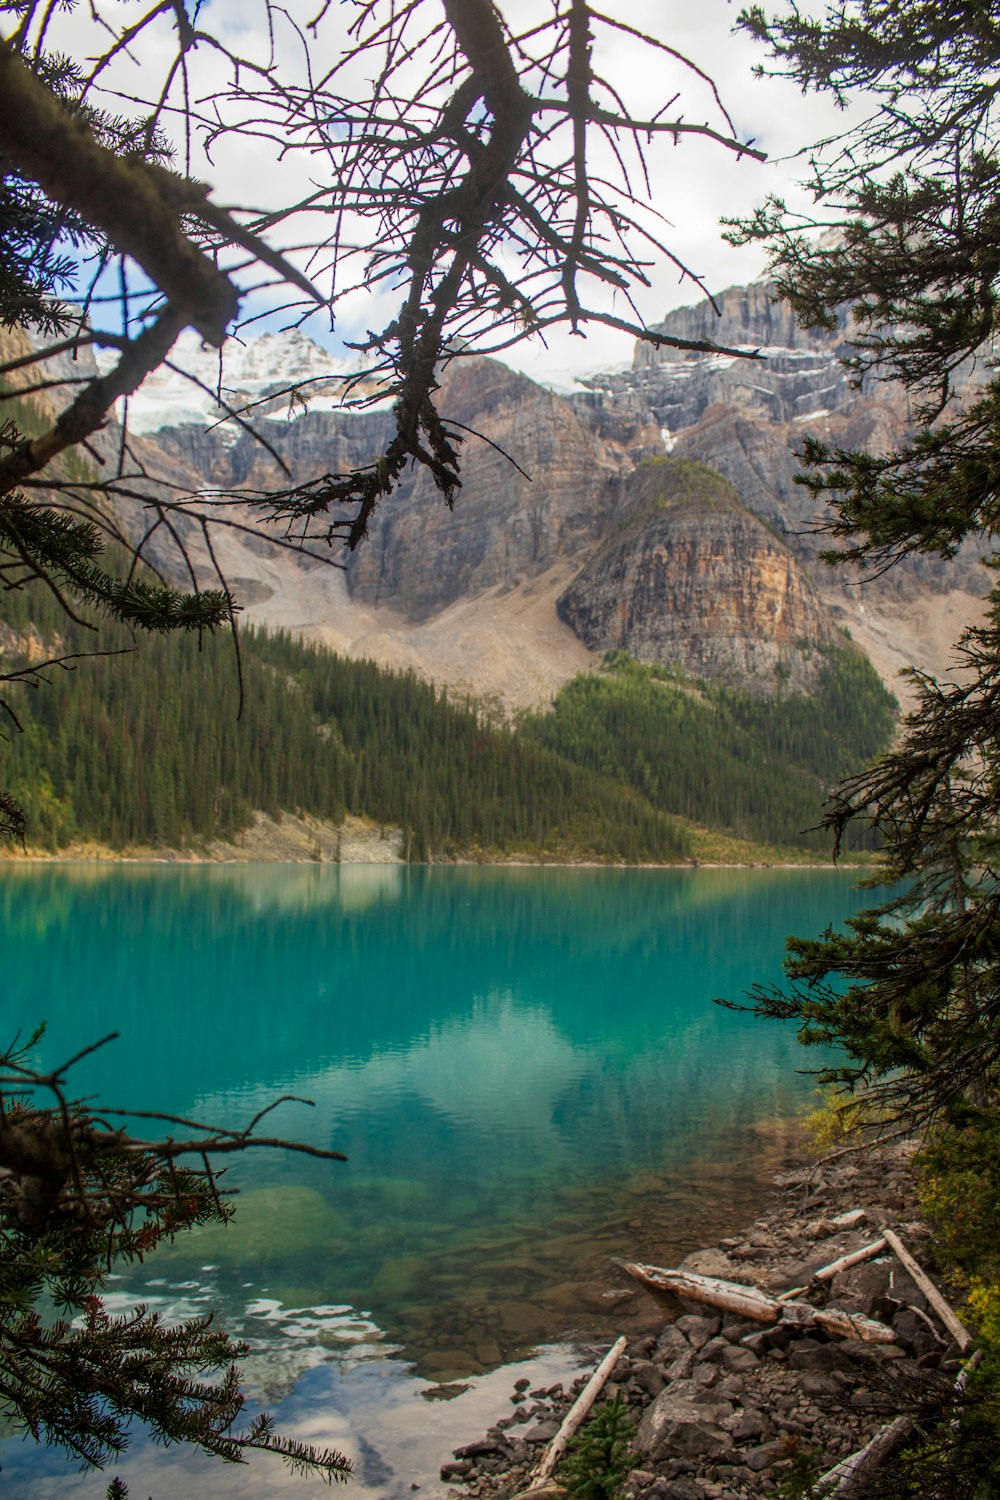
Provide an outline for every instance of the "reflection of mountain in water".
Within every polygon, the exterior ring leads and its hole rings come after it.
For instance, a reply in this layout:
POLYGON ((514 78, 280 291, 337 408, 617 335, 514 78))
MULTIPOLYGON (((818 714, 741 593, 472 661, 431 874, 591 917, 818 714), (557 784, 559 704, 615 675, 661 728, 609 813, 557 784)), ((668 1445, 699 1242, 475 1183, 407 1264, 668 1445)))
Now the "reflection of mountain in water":
POLYGON ((78 1088, 117 1104, 166 1105, 199 1118, 238 1125, 283 1092, 315 1099, 315 1108, 290 1103, 268 1122, 275 1131, 348 1152, 347 1166, 261 1154, 232 1164, 227 1180, 243 1188, 236 1226, 185 1237, 140 1273, 141 1288, 212 1281, 212 1302, 245 1321, 248 1298, 268 1298, 275 1331, 321 1306, 359 1309, 437 1380, 486 1369, 564 1331, 607 1327, 610 1255, 668 1258, 749 1213, 768 1152, 747 1128, 789 1116, 804 1093, 794 1037, 711 1005, 713 994, 738 995, 750 980, 774 977, 788 930, 817 931, 853 909, 846 879, 798 872, 419 869, 379 871, 328 868, 133 869, 84 878, 52 867, 0 881, 16 1013, 50 1020, 45 1047, 61 1057, 117 1026, 123 1038, 79 1067, 78 1088))
MULTIPOLYGON (((156 1056, 166 1102, 254 1087, 264 1079, 284 1083, 332 1063, 363 1063, 375 1051, 408 1046, 433 1023, 466 1018, 477 997, 500 995, 547 1009, 566 1038, 632 1050, 663 1034, 664 1019, 704 1006, 715 994, 738 995, 751 979, 775 978, 788 931, 816 932, 854 906, 849 876, 757 871, 559 871, 431 868, 394 869, 373 903, 361 909, 358 882, 372 879, 368 869, 133 868, 86 876, 51 867, 11 873, 0 882, 0 905, 19 1016, 48 1017, 53 1050, 60 1058, 112 1029, 123 1033, 115 1046, 114 1079, 122 1104, 151 1105, 148 1059, 156 1056), (290 892, 309 898, 291 906, 290 892)), ((80 1073, 81 1088, 100 1077, 100 1059, 80 1073)), ((719 1012, 708 1010, 712 1027, 723 1024, 719 1012)))

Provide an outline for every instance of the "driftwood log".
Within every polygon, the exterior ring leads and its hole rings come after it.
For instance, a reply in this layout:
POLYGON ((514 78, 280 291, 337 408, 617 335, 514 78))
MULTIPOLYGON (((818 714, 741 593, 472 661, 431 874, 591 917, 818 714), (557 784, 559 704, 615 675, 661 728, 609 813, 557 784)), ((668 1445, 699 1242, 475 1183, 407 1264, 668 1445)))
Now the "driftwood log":
POLYGON ((816 1483, 814 1492, 824 1500, 847 1500, 862 1493, 867 1480, 895 1452, 914 1430, 914 1423, 909 1417, 899 1417, 878 1431, 865 1447, 842 1461, 828 1471, 816 1483))
MULTIPOLYGON (((879 1430, 864 1448, 844 1459, 820 1477, 815 1486, 815 1494, 823 1500, 852 1500, 853 1496, 863 1494, 864 1488, 873 1473, 890 1458, 914 1430, 915 1425, 909 1417, 899 1417, 879 1430)), ((963 1366, 956 1379, 954 1387, 956 1397, 963 1393, 971 1375, 982 1359, 982 1351, 976 1351, 963 1366)), ((952 1421, 952 1429, 957 1428, 957 1418, 952 1421)))
MULTIPOLYGON (((841 1272, 875 1257, 889 1248, 889 1244, 885 1236, 865 1246, 843 1255, 834 1261, 824 1266, 812 1274, 811 1281, 828 1281, 841 1272)), ((808 1288, 803 1285, 780 1294, 778 1301, 785 1302, 796 1298, 808 1288)))
POLYGON ((541 1460, 532 1474, 528 1490, 521 1493, 533 1495, 548 1482, 569 1443, 586 1418, 596 1399, 606 1383, 626 1346, 626 1338, 622 1335, 611 1348, 567 1413, 557 1433, 545 1450, 541 1460))
POLYGON ((928 1275, 914 1258, 893 1230, 887 1228, 884 1232, 885 1239, 918 1286, 930 1305, 935 1311, 962 1354, 967 1353, 972 1344, 972 1337, 928 1275))
POLYGON ((783 1301, 755 1287, 679 1270, 671 1270, 623 1261, 618 1262, 627 1273, 654 1292, 668 1293, 739 1315, 765 1324, 786 1323, 802 1327, 817 1326, 840 1337, 858 1339, 872 1343, 892 1343, 895 1337, 893 1331, 881 1323, 857 1314, 849 1314, 835 1308, 816 1308, 807 1303, 790 1300, 783 1301))

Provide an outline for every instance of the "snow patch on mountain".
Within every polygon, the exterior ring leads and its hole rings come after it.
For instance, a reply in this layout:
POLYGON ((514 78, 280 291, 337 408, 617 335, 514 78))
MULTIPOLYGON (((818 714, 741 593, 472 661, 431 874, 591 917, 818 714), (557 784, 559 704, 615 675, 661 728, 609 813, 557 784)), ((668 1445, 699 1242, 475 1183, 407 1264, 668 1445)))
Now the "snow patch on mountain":
MULTIPOLYGON (((168 362, 156 369, 128 400, 128 427, 137 434, 151 433, 170 427, 193 425, 205 428, 221 422, 235 433, 237 425, 230 413, 235 411, 245 420, 293 420, 307 410, 366 410, 389 403, 359 360, 337 358, 299 330, 264 335, 250 342, 229 338, 220 350, 203 343, 195 332, 186 329, 172 347, 168 362)), ((103 355, 103 364, 114 364, 117 354, 103 355)))

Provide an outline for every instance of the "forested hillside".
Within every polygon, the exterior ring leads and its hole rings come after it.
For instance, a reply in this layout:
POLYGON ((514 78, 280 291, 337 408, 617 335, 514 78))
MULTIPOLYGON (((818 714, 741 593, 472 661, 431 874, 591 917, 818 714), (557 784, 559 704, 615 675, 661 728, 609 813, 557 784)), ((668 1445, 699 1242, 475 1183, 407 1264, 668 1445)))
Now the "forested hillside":
MULTIPOLYGON (((233 645, 228 638, 144 639, 135 651, 81 662, 76 671, 48 670, 48 682, 15 702, 24 733, 12 733, 1 758, 3 784, 26 808, 30 844, 53 849, 85 836, 118 848, 137 843, 174 846, 233 835, 255 811, 301 810, 338 821, 348 812, 403 827, 410 859, 487 850, 577 854, 626 861, 670 861, 688 853, 687 833, 642 796, 501 727, 487 725, 469 704, 457 702, 411 675, 394 674, 274 635, 246 631, 241 638, 243 709, 233 645)), ((36 590, 3 598, 7 647, 57 641, 49 654, 93 650, 88 631, 69 625, 51 595, 36 590)), ((116 643, 127 650, 132 642, 122 631, 116 643)))
MULTIPOLYGON (((3 784, 26 808, 31 846, 55 849, 85 837, 119 848, 135 844, 177 847, 234 835, 254 812, 304 811, 339 822, 348 813, 403 827, 409 858, 509 853, 666 862, 691 856, 692 844, 680 817, 759 840, 819 848, 823 841, 799 832, 815 823, 827 784, 883 747, 892 729, 891 702, 866 662, 852 651, 831 651, 820 696, 767 702, 683 683, 614 653, 605 674, 578 678, 560 696, 553 714, 527 719, 516 731, 489 721, 469 702, 456 700, 411 674, 394 674, 291 639, 248 630, 241 637, 243 708, 233 645, 229 637, 143 640, 135 651, 125 631, 115 643, 128 653, 81 661, 74 670, 49 669, 46 683, 15 701, 24 733, 12 733, 2 756, 3 784)), ((91 632, 67 622, 56 600, 43 590, 5 595, 3 632, 9 653, 50 641, 46 654, 92 650, 91 632)))
POLYGON ((826 796, 833 783, 888 748, 897 708, 866 658, 847 644, 823 649, 825 659, 815 694, 764 699, 689 681, 661 667, 640 665, 620 651, 605 657, 605 673, 580 676, 559 693, 553 714, 526 717, 522 729, 530 738, 582 766, 638 790, 659 809, 751 839, 829 850, 829 834, 813 831, 826 796))

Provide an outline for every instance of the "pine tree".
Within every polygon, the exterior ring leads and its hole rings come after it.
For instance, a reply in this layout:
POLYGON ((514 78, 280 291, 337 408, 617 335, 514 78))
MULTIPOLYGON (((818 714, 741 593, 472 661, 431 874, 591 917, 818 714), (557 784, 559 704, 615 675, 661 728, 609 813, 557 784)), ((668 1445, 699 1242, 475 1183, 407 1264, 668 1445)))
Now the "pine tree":
MULTIPOLYGON (((894 379, 915 397, 915 426, 910 439, 888 453, 838 450, 807 440, 804 483, 830 504, 831 562, 882 569, 915 552, 952 556, 967 537, 994 556, 1000 511, 1000 380, 990 371, 989 348, 1000 324, 1000 114, 996 78, 1000 60, 1000 5, 976 0, 929 6, 913 0, 850 0, 816 20, 798 12, 770 21, 758 6, 744 12, 740 22, 771 47, 775 70, 841 100, 861 89, 876 106, 859 125, 814 149, 811 185, 818 207, 809 220, 773 200, 733 236, 768 244, 776 290, 791 299, 803 324, 828 327, 851 317, 855 382, 894 379), (955 388, 978 366, 978 379, 961 402, 955 388), (809 231, 819 225, 838 232, 819 239, 809 231)), ((830 1072, 848 1086, 868 1086, 906 1124, 966 1119, 996 1107, 1000 1070, 1000 898, 993 864, 1000 810, 1000 594, 993 592, 988 623, 965 636, 963 685, 949 688, 917 675, 918 703, 895 750, 837 791, 826 820, 839 843, 872 826, 884 843, 888 876, 904 882, 902 896, 853 920, 848 934, 790 942, 791 993, 755 993, 764 1013, 799 1020, 803 1041, 839 1041, 848 1058, 830 1072)))
MULTIPOLYGON (((776 289, 791 298, 803 324, 831 327, 846 319, 854 347, 852 376, 858 386, 893 378, 914 398, 910 438, 887 453, 832 449, 815 439, 805 442, 806 485, 829 505, 830 561, 880 571, 917 552, 950 558, 969 540, 996 565, 1000 514, 1000 388, 991 357, 1000 319, 1000 6, 993 0, 848 0, 815 19, 796 10, 772 21, 755 5, 740 22, 771 48, 775 69, 842 102, 859 90, 863 121, 813 152, 814 215, 797 216, 775 200, 733 234, 769 244, 776 289)), ((860 828, 875 829, 884 844, 887 877, 900 882, 894 898, 855 917, 844 932, 789 940, 786 988, 754 990, 751 1000, 761 1014, 796 1021, 802 1042, 834 1042, 842 1058, 819 1075, 862 1095, 861 1121, 919 1134, 925 1144, 924 1170, 939 1174, 925 1206, 947 1205, 952 1220, 967 1213, 961 1184, 985 1179, 984 1197, 997 1197, 996 1154, 982 1151, 1000 1124, 1000 887, 996 861, 1000 828, 1000 590, 989 594, 987 622, 963 637, 957 686, 914 674, 918 699, 896 747, 872 767, 839 787, 826 819, 839 847, 860 828)), ((991 1317, 980 1316, 979 1336, 988 1358, 965 1399, 928 1386, 918 1418, 922 1437, 865 1487, 886 1500, 995 1494, 999 1450, 991 1317)), ((959 1280, 979 1279, 977 1294, 987 1311, 1000 1305, 994 1243, 957 1245, 948 1229, 937 1251, 959 1280)))

